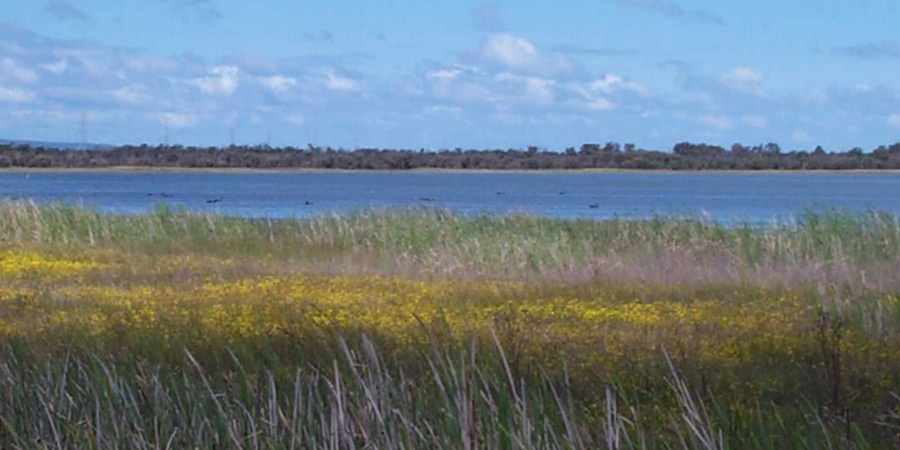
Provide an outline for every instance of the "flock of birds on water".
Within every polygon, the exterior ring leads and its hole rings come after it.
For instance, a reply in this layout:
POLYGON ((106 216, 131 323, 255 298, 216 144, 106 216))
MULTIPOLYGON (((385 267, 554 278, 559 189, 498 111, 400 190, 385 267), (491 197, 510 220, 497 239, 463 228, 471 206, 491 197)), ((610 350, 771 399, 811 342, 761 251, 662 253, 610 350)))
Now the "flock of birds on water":
MULTIPOLYGON (((213 197, 205 200, 206 204, 215 204, 223 202, 225 200, 224 196, 213 197)), ((417 199, 420 203, 433 203, 437 201, 435 198, 429 197, 421 197, 417 199)), ((175 195, 166 193, 157 193, 159 194, 148 193, 147 196, 152 196, 157 195, 163 198, 171 198, 175 195)), ((587 206, 592 209, 596 209, 599 208, 599 203, 592 203, 587 206)), ((303 205, 308 207, 315 204, 309 200, 304 200, 303 205)), ((498 196, 506 196, 506 191, 498 191, 494 194, 498 196)), ((557 195, 567 195, 568 191, 559 191, 557 195)))

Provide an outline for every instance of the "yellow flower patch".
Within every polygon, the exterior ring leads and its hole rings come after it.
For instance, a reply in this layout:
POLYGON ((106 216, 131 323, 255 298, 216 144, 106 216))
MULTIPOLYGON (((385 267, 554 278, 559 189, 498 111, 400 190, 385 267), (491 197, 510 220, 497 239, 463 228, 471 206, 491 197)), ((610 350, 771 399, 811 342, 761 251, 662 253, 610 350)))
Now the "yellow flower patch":
POLYGON ((99 269, 103 266, 96 262, 88 260, 73 260, 60 258, 33 252, 11 251, 0 252, 0 279, 13 279, 31 276, 36 276, 55 279, 71 277, 90 271, 99 269))

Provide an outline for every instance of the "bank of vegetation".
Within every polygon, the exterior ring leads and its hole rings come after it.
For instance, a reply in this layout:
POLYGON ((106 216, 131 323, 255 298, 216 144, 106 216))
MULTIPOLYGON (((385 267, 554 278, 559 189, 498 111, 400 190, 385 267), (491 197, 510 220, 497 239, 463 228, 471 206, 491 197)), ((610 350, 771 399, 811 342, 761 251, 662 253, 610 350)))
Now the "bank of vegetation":
POLYGON ((629 144, 608 143, 604 145, 588 144, 558 152, 533 147, 523 150, 407 150, 357 149, 353 151, 313 146, 274 148, 264 146, 194 147, 145 145, 83 150, 45 148, 39 146, 0 144, 0 168, 100 168, 111 167, 218 168, 380 170, 444 169, 467 170, 565 170, 590 169, 689 170, 900 170, 900 143, 876 148, 868 153, 859 148, 830 153, 821 148, 785 152, 776 144, 749 146, 734 144, 728 149, 716 145, 679 143, 670 152, 642 149, 629 144))
POLYGON ((105 215, 76 207, 5 203, 0 210, 0 441, 10 448, 458 448, 487 449, 576 448, 892 448, 900 443, 900 217, 874 212, 862 214, 823 213, 769 226, 718 224, 695 218, 657 218, 644 220, 570 221, 520 216, 461 216, 442 211, 403 210, 292 220, 240 219, 159 208, 151 214, 132 216, 105 215))

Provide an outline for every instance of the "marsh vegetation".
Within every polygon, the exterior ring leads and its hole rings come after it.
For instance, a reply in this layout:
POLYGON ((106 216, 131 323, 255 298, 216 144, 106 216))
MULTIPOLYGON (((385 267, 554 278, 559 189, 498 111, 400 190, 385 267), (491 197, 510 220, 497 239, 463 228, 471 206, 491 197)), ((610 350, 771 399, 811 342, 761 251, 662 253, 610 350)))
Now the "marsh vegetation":
POLYGON ((397 210, 291 220, 242 219, 157 208, 151 215, 117 216, 74 207, 3 203, 0 212, 0 439, 7 447, 123 448, 890 448, 900 442, 900 218, 876 212, 808 214, 791 223, 727 226, 697 218, 666 217, 595 222, 516 216, 464 216, 442 211, 397 210))

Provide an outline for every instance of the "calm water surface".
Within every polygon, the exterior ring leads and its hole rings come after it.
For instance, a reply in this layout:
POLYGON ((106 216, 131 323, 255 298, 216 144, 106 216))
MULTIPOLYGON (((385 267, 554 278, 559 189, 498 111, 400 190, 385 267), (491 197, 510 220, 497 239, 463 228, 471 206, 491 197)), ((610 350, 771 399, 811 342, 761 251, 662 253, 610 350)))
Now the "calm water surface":
POLYGON ((62 202, 85 205, 109 212, 126 213, 147 212, 160 202, 196 210, 253 217, 304 217, 328 213, 399 207, 445 208, 464 213, 492 213, 519 212, 551 217, 607 219, 613 217, 645 217, 655 215, 708 215, 715 220, 760 222, 795 217, 808 209, 864 210, 872 208, 900 214, 900 175, 889 174, 673 173, 96 173, 0 172, 0 199, 30 199, 39 204, 62 202))

